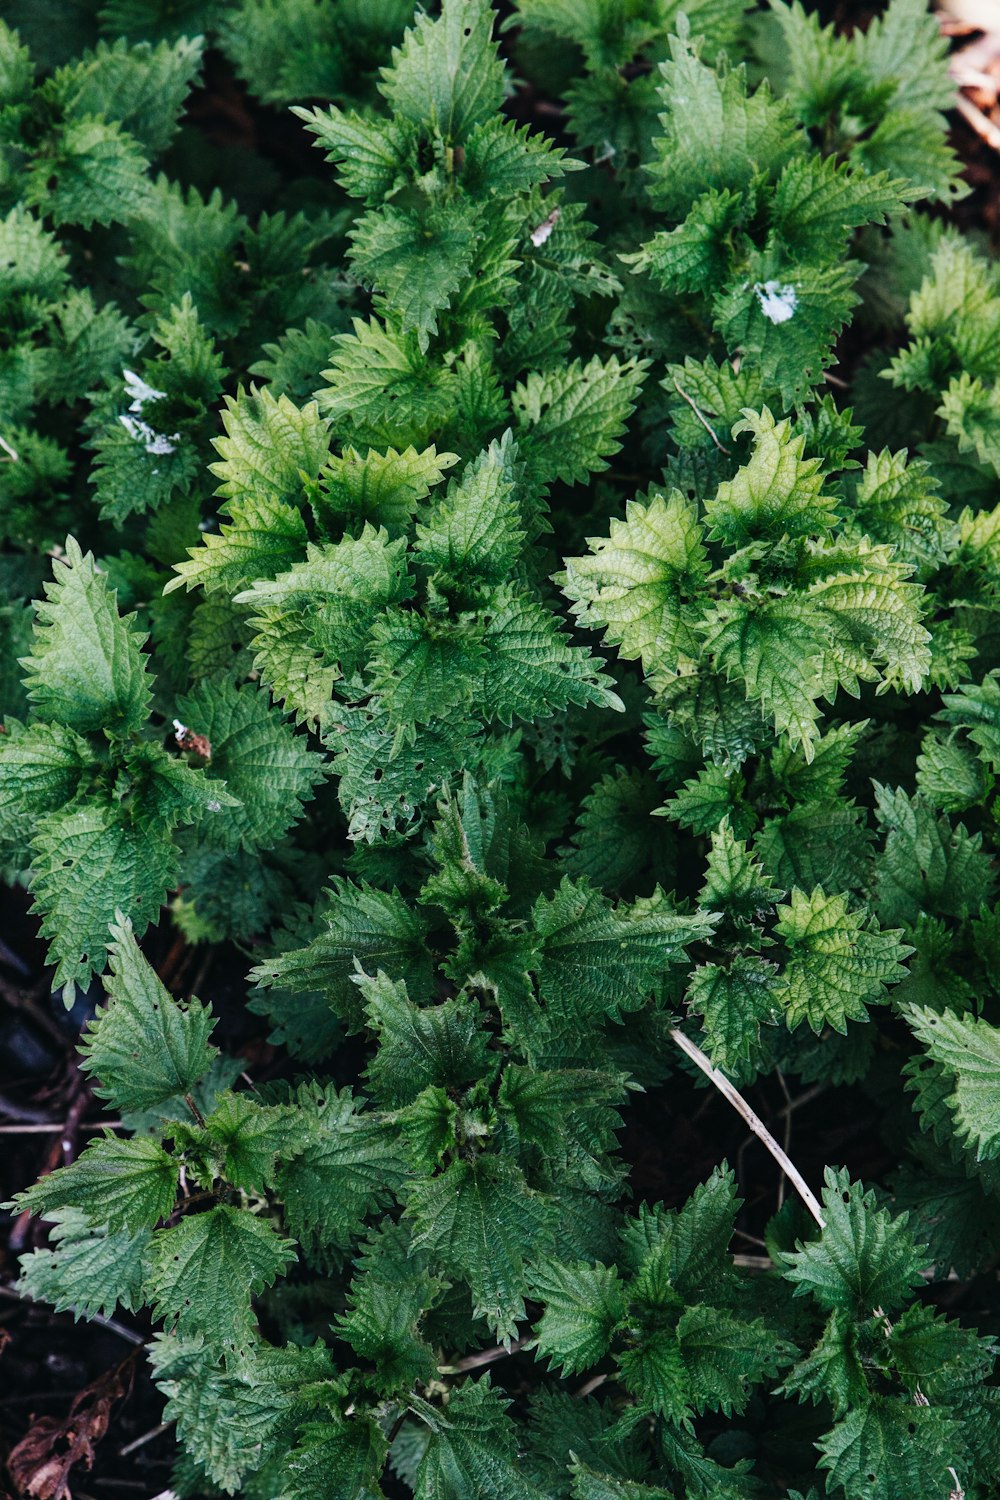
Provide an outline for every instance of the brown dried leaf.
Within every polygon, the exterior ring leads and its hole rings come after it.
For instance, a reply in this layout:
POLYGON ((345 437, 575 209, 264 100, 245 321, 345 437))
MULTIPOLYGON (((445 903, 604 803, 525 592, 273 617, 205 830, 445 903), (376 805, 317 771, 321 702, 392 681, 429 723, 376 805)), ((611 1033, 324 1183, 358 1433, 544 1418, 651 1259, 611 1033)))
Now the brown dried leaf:
POLYGON ((93 1467, 96 1445, 106 1433, 113 1404, 125 1394, 123 1379, 124 1367, 118 1366, 78 1392, 65 1419, 46 1416, 37 1420, 8 1456, 8 1468, 18 1494, 36 1500, 73 1500, 68 1477, 76 1465, 88 1471, 93 1467))

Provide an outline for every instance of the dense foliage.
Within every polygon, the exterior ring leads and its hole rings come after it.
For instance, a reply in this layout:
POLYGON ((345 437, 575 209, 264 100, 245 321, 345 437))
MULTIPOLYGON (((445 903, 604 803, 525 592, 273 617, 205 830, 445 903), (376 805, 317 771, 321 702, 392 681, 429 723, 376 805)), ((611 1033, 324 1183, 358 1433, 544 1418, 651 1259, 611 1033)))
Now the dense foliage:
POLYGON ((783 0, 752 16, 740 0, 522 0, 502 24, 485 0, 453 0, 417 17, 406 0, 113 0, 107 6, 10 4, 0 32, 0 839, 6 879, 28 885, 63 995, 99 990, 82 1064, 120 1124, 18 1198, 49 1223, 49 1244, 22 1260, 23 1289, 83 1317, 148 1308, 159 1328, 148 1353, 180 1442, 174 1492, 281 1500, 644 1500, 667 1496, 975 1500, 1000 1486, 1000 1416, 988 1296, 978 1329, 942 1309, 941 1284, 990 1272, 1000 1258, 1000 920, 994 863, 1000 732, 1000 273, 948 218, 963 188, 946 136, 946 47, 922 0, 901 0, 849 37, 783 0), (742 1091, 771 1076, 876 1096, 900 1165, 890 1180, 866 1186, 831 1161, 816 1219, 791 1198, 763 1228, 764 1257, 733 1256, 736 1178, 724 1162, 688 1200, 666 1205, 631 1196, 617 1134, 638 1090, 668 1113, 693 1111, 708 1085, 677 1045, 678 1032, 742 1091), (212 1007, 170 995, 138 946, 157 922, 173 922, 190 943, 236 942, 252 964, 250 1001, 288 1061, 257 1088, 213 1042, 212 1007), (282 108, 324 156, 291 180, 175 128, 206 57, 225 57, 263 107, 282 108), (515 120, 520 91, 565 101, 560 145, 515 120))

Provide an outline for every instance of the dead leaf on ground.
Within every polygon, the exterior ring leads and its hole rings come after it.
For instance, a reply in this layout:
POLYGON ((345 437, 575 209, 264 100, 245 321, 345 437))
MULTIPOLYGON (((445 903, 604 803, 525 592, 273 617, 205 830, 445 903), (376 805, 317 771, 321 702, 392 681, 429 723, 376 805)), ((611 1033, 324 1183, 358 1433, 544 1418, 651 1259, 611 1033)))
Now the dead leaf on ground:
POLYGON ((125 1394, 125 1366, 118 1366, 82 1389, 73 1400, 68 1416, 63 1419, 47 1416, 38 1419, 10 1453, 7 1462, 9 1473, 19 1495, 37 1500, 73 1500, 68 1478, 74 1466, 89 1471, 93 1465, 96 1447, 107 1431, 113 1404, 125 1394))

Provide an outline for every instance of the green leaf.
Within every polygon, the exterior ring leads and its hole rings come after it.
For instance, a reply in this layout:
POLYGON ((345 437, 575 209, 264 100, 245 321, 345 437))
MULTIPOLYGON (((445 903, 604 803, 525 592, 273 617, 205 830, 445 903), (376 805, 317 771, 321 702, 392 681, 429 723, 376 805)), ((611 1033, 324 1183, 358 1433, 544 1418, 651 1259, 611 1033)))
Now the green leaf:
POLYGON ((239 846, 262 849, 272 847, 302 815, 302 806, 314 796, 314 787, 325 778, 324 757, 309 749, 276 707, 270 705, 266 693, 252 683, 240 688, 226 681, 213 684, 205 682, 176 703, 177 713, 191 731, 208 739, 211 749, 208 777, 224 779, 227 789, 239 799, 239 806, 227 807, 202 824, 207 841, 230 851, 239 846))
POLYGON ((758 701, 779 732, 787 735, 793 746, 802 746, 806 758, 811 760, 813 743, 818 737, 819 708, 816 700, 824 685, 820 672, 824 647, 820 618, 805 598, 792 593, 756 602, 743 600, 719 607, 706 627, 706 647, 714 656, 717 669, 731 679, 742 680, 747 697, 758 701))
POLYGON ((907 692, 915 692, 924 686, 931 663, 929 635, 920 622, 923 605, 919 586, 904 581, 911 570, 885 547, 875 547, 865 538, 848 547, 815 548, 812 563, 819 575, 809 589, 808 602, 821 611, 822 628, 826 638, 826 667, 849 693, 856 694, 859 680, 878 681, 907 692))
POLYGON ((881 931, 874 917, 849 909, 846 895, 828 895, 817 885, 810 894, 793 888, 788 905, 779 906, 775 931, 784 939, 789 955, 776 994, 784 1008, 790 1029, 807 1020, 815 1033, 820 1034, 826 1025, 846 1035, 848 1020, 867 1021, 869 1005, 885 1002, 887 986, 906 977, 901 961, 914 950, 899 942, 900 931, 881 931))
POLYGON ((445 1417, 438 1419, 417 1474, 414 1490, 415 1500, 453 1500, 457 1495, 472 1500, 541 1500, 542 1493, 526 1478, 518 1450, 517 1429, 505 1412, 510 1402, 491 1388, 488 1376, 453 1389, 445 1417))
POLYGON ((492 37, 493 10, 484 0, 444 0, 440 17, 433 21, 426 13, 419 14, 400 47, 393 50, 391 67, 383 70, 383 81, 380 87, 393 115, 436 131, 448 144, 463 140, 472 128, 496 116, 504 97, 504 73, 492 37))
POLYGON ((756 821, 752 810, 744 803, 745 783, 737 768, 710 764, 682 785, 673 798, 656 813, 671 818, 697 835, 711 834, 727 821, 737 834, 750 834, 756 821))
POLYGON ((531 473, 546 483, 557 478, 566 483, 582 482, 590 474, 607 470, 609 457, 619 451, 626 422, 633 409, 648 362, 631 360, 621 363, 613 354, 605 363, 596 355, 585 366, 581 360, 544 373, 533 373, 515 387, 511 398, 523 455, 527 458, 531 473))
POLYGON ((478 1008, 467 996, 459 995, 436 1005, 418 1007, 409 1000, 404 981, 393 982, 380 970, 374 978, 360 974, 355 977, 363 995, 368 1027, 378 1035, 378 1049, 364 1075, 376 1096, 388 1106, 401 1106, 412 1101, 431 1084, 456 1092, 490 1072, 487 1037, 481 1032, 478 1008))
POLYGON ((361 969, 406 974, 410 988, 420 1000, 428 997, 431 987, 431 970, 425 923, 396 890, 380 891, 364 884, 358 885, 336 880, 327 895, 319 936, 305 947, 285 952, 251 970, 251 976, 259 983, 270 986, 276 984, 298 991, 320 990, 328 994, 331 1007, 340 1015, 359 1027, 362 1019, 362 999, 353 977, 361 969))
POLYGON ((374 702, 352 707, 334 704, 324 739, 335 754, 331 771, 340 777, 338 794, 348 822, 348 838, 370 844, 395 831, 412 831, 428 812, 429 801, 447 780, 482 764, 489 743, 477 736, 482 726, 464 715, 449 715, 421 729, 411 745, 399 737, 398 729, 380 704, 374 702))
POLYGON ((815 1404, 828 1400, 837 1419, 853 1407, 863 1406, 871 1399, 858 1348, 858 1329, 854 1318, 842 1310, 836 1308, 830 1315, 820 1337, 809 1353, 787 1373, 782 1391, 795 1396, 801 1402, 809 1401, 815 1404))
POLYGON ((361 1229, 366 1215, 389 1202, 389 1194, 403 1182, 407 1169, 403 1145, 385 1117, 363 1111, 362 1104, 345 1089, 339 1093, 332 1089, 310 1098, 312 1091, 304 1089, 300 1103, 308 1109, 304 1123, 311 1126, 305 1143, 293 1159, 278 1164, 277 1185, 289 1231, 303 1244, 317 1243, 322 1250, 346 1249, 361 1229))
POLYGON ((827 1471, 827 1484, 841 1488, 848 1500, 895 1500, 901 1492, 916 1500, 937 1500, 954 1492, 952 1458, 961 1462, 963 1454, 961 1427, 947 1412, 930 1406, 914 1406, 882 1396, 855 1407, 820 1440, 820 1467, 827 1471))
MULTIPOLYGON (((747 1500, 754 1500, 758 1493, 757 1480, 747 1459, 740 1459, 733 1465, 719 1463, 708 1457, 704 1449, 691 1434, 678 1427, 664 1431, 660 1440, 667 1461, 672 1471, 682 1476, 692 1500, 747 1500)), ((789 1500, 802 1500, 801 1496, 789 1491, 789 1500)), ((819 1500, 811 1491, 808 1500, 819 1500)))
POLYGON ((93 975, 103 972, 108 929, 119 909, 133 920, 141 934, 155 917, 177 879, 178 851, 168 834, 132 820, 127 811, 96 799, 74 810, 52 813, 41 822, 31 845, 33 854, 31 885, 36 910, 44 914, 39 933, 51 940, 49 954, 57 966, 53 982, 71 1005, 75 985, 86 987, 93 975))
POLYGON ((964 811, 985 801, 992 789, 993 777, 972 748, 953 736, 932 732, 925 735, 917 761, 917 787, 926 800, 939 810, 951 813, 964 811))
POLYGON ((727 1168, 715 1168, 708 1179, 698 1186, 674 1218, 669 1244, 671 1285, 687 1301, 723 1299, 732 1274, 732 1265, 728 1252, 736 1215, 741 1203, 736 1194, 734 1174, 727 1168))
POLYGON ((381 118, 377 122, 366 119, 354 111, 345 112, 333 105, 323 111, 294 106, 291 112, 299 117, 316 140, 312 144, 325 152, 326 160, 337 165, 337 180, 345 192, 371 206, 380 204, 405 182, 413 145, 412 122, 403 119, 381 118))
POLYGON ((708 189, 745 190, 759 173, 774 175, 798 147, 795 121, 786 103, 774 99, 766 82, 749 95, 743 69, 716 71, 699 60, 687 39, 674 36, 669 40, 670 60, 659 65, 663 80, 658 89, 665 111, 659 118, 665 134, 654 141, 657 156, 648 168, 653 178, 650 192, 655 201, 672 219, 683 220, 691 204, 708 189))
POLYGON ((387 1447, 385 1436, 376 1421, 357 1415, 348 1420, 334 1422, 308 1423, 302 1428, 300 1441, 285 1459, 290 1475, 289 1500, 378 1500, 384 1494, 378 1483, 384 1466, 387 1447))
POLYGON ((373 320, 354 319, 353 333, 335 335, 330 368, 322 372, 329 385, 315 394, 320 408, 329 414, 335 431, 357 445, 363 444, 425 447, 454 412, 454 373, 441 367, 420 349, 416 335, 373 320))
POLYGON ((568 873, 586 878, 607 893, 634 889, 650 867, 655 878, 671 868, 671 849, 667 839, 650 845, 650 819, 660 800, 660 784, 646 771, 619 768, 603 775, 583 798, 578 810, 571 848, 566 850, 564 857, 568 873))
POLYGON ((930 1009, 911 1006, 906 1009, 906 1016, 918 1040, 922 1042, 929 1056, 946 1070, 952 1089, 946 1102, 953 1115, 957 1134, 975 1151, 977 1160, 991 1160, 1000 1154, 1000 1031, 982 1018, 959 1015, 949 1010, 939 1013, 930 1009))
POLYGON ((509 726, 516 716, 529 722, 566 709, 572 704, 624 711, 624 704, 610 685, 612 681, 586 647, 570 645, 558 619, 548 608, 514 586, 497 588, 489 599, 484 619, 481 703, 486 716, 509 726))
POLYGON ((189 560, 172 565, 177 576, 165 584, 164 593, 168 594, 183 587, 188 591, 202 586, 208 594, 223 589, 231 593, 250 586, 257 578, 275 576, 299 560, 305 548, 307 537, 305 523, 299 511, 278 500, 249 497, 229 502, 224 508, 229 518, 216 533, 206 533, 200 546, 188 548, 189 560))
POLYGON ((370 1242, 371 1250, 353 1278, 349 1295, 349 1310, 337 1319, 336 1332, 353 1348, 358 1357, 376 1366, 379 1388, 388 1391, 411 1388, 415 1382, 426 1383, 437 1376, 435 1354, 420 1333, 420 1324, 436 1288, 433 1280, 422 1267, 421 1258, 408 1259, 409 1243, 392 1228, 375 1233, 370 1242), (405 1261, 400 1267, 391 1254, 379 1255, 388 1243, 399 1245, 405 1261))
POLYGON ((111 929, 110 972, 104 984, 109 1002, 97 1012, 85 1035, 83 1045, 84 1069, 100 1081, 94 1090, 119 1110, 136 1111, 152 1109, 174 1096, 190 1092, 211 1066, 217 1050, 208 1043, 214 1020, 210 1010, 194 999, 185 1007, 167 992, 135 942, 130 922, 120 916, 111 929))
POLYGON ((394 726, 408 726, 430 722, 453 709, 470 702, 484 665, 484 651, 481 633, 469 618, 432 620, 401 607, 390 607, 374 624, 371 637, 372 655, 370 665, 373 683, 394 726))
POLYGON ((123 37, 110 45, 104 40, 74 63, 57 71, 51 85, 66 113, 77 116, 100 115, 123 126, 152 155, 165 150, 176 130, 185 99, 199 72, 204 44, 201 37, 182 37, 172 44, 164 41, 155 47, 146 42, 130 46, 123 37))
POLYGON ((109 1136, 91 1143, 76 1161, 47 1175, 17 1197, 19 1207, 48 1218, 50 1211, 77 1209, 94 1225, 103 1226, 111 1234, 124 1229, 133 1234, 165 1217, 173 1210, 178 1181, 178 1163, 154 1140, 144 1137, 125 1139, 109 1136))
POLYGON ((38 1249, 21 1258, 19 1288, 32 1299, 51 1303, 57 1312, 71 1310, 75 1317, 111 1316, 119 1305, 126 1311, 136 1311, 141 1307, 151 1233, 147 1228, 135 1233, 123 1229, 111 1234, 102 1227, 94 1227, 89 1217, 77 1208, 51 1209, 50 1249, 38 1249))
POLYGON ((581 1263, 569 1266, 551 1262, 534 1268, 531 1281, 532 1297, 544 1304, 544 1311, 536 1327, 535 1349, 566 1375, 576 1374, 598 1363, 608 1351, 615 1328, 624 1319, 626 1309, 625 1294, 614 1267, 581 1263))
POLYGON ((254 632, 255 665, 273 691, 302 717, 323 719, 335 680, 365 664, 369 632, 388 604, 407 598, 412 586, 406 570, 405 539, 390 543, 386 532, 366 524, 360 538, 345 537, 336 544, 307 545, 307 557, 273 580, 260 581, 234 596, 234 603, 248 605, 256 610, 249 623, 254 632))
POLYGON ((752 1393, 752 1387, 772 1378, 795 1353, 794 1346, 775 1336, 773 1326, 764 1318, 745 1321, 712 1307, 695 1305, 684 1308, 678 1323, 677 1335, 683 1360, 692 1386, 694 1407, 697 1412, 720 1411, 727 1415, 745 1410, 752 1393))
POLYGON ((689 1009, 702 1019, 706 1048, 713 1063, 725 1072, 738 1076, 745 1064, 753 1059, 759 1047, 761 1025, 774 1025, 780 1016, 779 979, 776 966, 755 955, 737 955, 727 967, 715 964, 703 965, 693 971, 687 990, 689 1009))
POLYGON ((221 1154, 223 1174, 232 1187, 259 1194, 275 1186, 279 1157, 292 1154, 302 1139, 293 1112, 282 1106, 264 1105, 244 1094, 224 1092, 205 1121, 204 1128, 212 1145, 221 1154))
POLYGON ((29 839, 38 818, 66 807, 72 801, 84 775, 95 764, 91 745, 73 730, 59 723, 36 722, 24 728, 8 718, 0 745, 0 773, 3 779, 3 798, 2 825, 5 839, 22 843, 29 839))
POLYGON ((829 799, 804 802, 785 815, 767 819, 754 844, 755 851, 768 871, 786 890, 796 885, 808 889, 824 879, 845 889, 865 888, 869 878, 871 836, 863 821, 861 811, 851 802, 829 799))
POLYGON ((980 1338, 975 1331, 938 1313, 932 1308, 916 1303, 907 1308, 893 1325, 889 1338, 894 1366, 909 1390, 921 1390, 933 1399, 938 1397, 945 1401, 964 1394, 964 1388, 988 1377, 993 1365, 994 1351, 988 1339, 980 1338))
POLYGON ((438 314, 447 308, 470 274, 475 253, 483 234, 481 216, 467 200, 457 199, 429 207, 419 215, 388 204, 365 215, 351 232, 351 264, 360 282, 386 298, 404 334, 415 331, 421 351, 427 350, 431 335, 438 331, 438 314))
POLYGON ((534 927, 542 945, 537 971, 540 993, 548 1008, 562 1020, 588 1024, 607 1015, 618 1019, 623 1013, 641 1008, 671 960, 680 957, 684 945, 710 934, 715 918, 709 914, 685 915, 676 911, 662 894, 617 907, 583 880, 572 881, 566 876, 553 898, 539 897, 534 909, 534 927))
POLYGON ((385 527, 392 537, 406 528, 416 507, 442 479, 445 471, 458 462, 458 456, 430 447, 420 452, 411 446, 399 452, 390 447, 383 454, 369 449, 365 457, 348 445, 339 456, 333 454, 325 468, 311 500, 320 522, 341 520, 349 528, 354 523, 367 522, 376 527, 385 527))
POLYGON ((776 421, 766 406, 758 414, 747 408, 733 428, 734 439, 744 433, 752 433, 753 453, 749 462, 740 469, 735 478, 720 485, 715 497, 706 502, 705 509, 714 536, 729 547, 737 548, 758 540, 821 535, 830 531, 836 520, 834 495, 823 493, 823 475, 819 458, 803 458, 804 436, 794 435, 790 420, 776 421))
POLYGON ((53 582, 45 584, 46 601, 36 603, 34 654, 23 661, 28 673, 24 681, 39 718, 57 721, 80 733, 108 731, 111 735, 124 736, 144 726, 152 693, 141 648, 146 637, 133 630, 134 615, 119 617, 115 596, 97 567, 92 553, 83 554, 74 537, 66 538, 66 560, 53 560, 53 582))
POLYGON ((822 262, 846 253, 853 229, 869 223, 884 224, 887 216, 901 210, 904 198, 917 198, 917 191, 891 179, 886 172, 869 175, 831 157, 817 154, 794 158, 784 168, 776 184, 771 209, 771 226, 797 256, 822 262))
POLYGON ((645 673, 674 670, 680 656, 697 656, 693 605, 708 570, 696 510, 677 490, 666 499, 655 494, 646 506, 637 501, 628 502, 624 520, 612 520, 608 538, 587 538, 592 555, 566 558, 564 573, 556 577, 580 624, 605 629, 604 639, 626 660, 641 658, 645 673))
POLYGON ((710 190, 695 200, 683 223, 668 231, 659 231, 638 254, 623 257, 639 270, 647 271, 665 291, 701 293, 705 287, 719 284, 727 275, 729 268, 730 238, 746 214, 746 204, 742 195, 734 192, 710 190))
MULTIPOLYGON (((149 1355, 158 1389, 167 1397, 163 1420, 176 1422, 179 1437, 190 1460, 194 1460, 214 1483, 234 1493, 245 1476, 253 1473, 276 1448, 288 1450, 299 1413, 294 1395, 272 1376, 274 1360, 286 1357, 286 1351, 269 1350, 270 1361, 260 1345, 244 1347, 237 1355, 230 1349, 224 1366, 219 1363, 218 1350, 201 1335, 179 1339, 176 1334, 160 1334, 151 1345, 149 1355)), ((299 1380, 323 1376, 322 1350, 297 1350, 304 1367, 297 1372, 299 1380)))
POLYGON ((316 480, 330 453, 327 425, 314 401, 300 409, 283 394, 276 399, 266 388, 260 390, 252 384, 248 392, 241 387, 235 399, 227 396, 222 416, 225 435, 213 441, 222 459, 209 467, 221 481, 217 493, 228 501, 255 501, 264 506, 299 501, 306 483, 316 480))
POLYGON ((600 1473, 581 1463, 574 1463, 571 1471, 573 1475, 573 1500, 670 1500, 670 1492, 664 1489, 617 1477, 610 1474, 600 1473))
POLYGON ((155 1314, 183 1333, 202 1330, 216 1343, 234 1343, 247 1336, 254 1324, 250 1297, 269 1285, 297 1259, 292 1242, 282 1238, 268 1222, 243 1209, 219 1204, 209 1210, 186 1217, 173 1227, 156 1233, 151 1253, 150 1290, 155 1314))
POLYGON ((54 303, 66 287, 68 258, 54 234, 43 226, 40 218, 19 205, 10 210, 0 222, 0 304, 9 313, 21 298, 31 295, 54 303))
POLYGON ((854 287, 862 266, 852 261, 827 266, 789 265, 771 248, 751 256, 744 277, 719 292, 712 305, 712 323, 728 349, 739 351, 743 359, 759 362, 769 386, 777 386, 786 405, 802 402, 821 379, 825 368, 834 362, 835 342, 859 299, 854 287))
POLYGON ((910 797, 905 791, 875 784, 876 814, 885 834, 885 846, 876 871, 877 908, 881 921, 913 924, 923 911, 940 916, 966 916, 978 910, 981 904, 990 901, 996 880, 993 863, 982 847, 982 834, 970 835, 962 824, 955 825, 935 812, 921 796, 910 797))
POLYGON ((465 588, 472 577, 494 584, 504 581, 519 558, 524 537, 519 505, 514 493, 518 473, 517 448, 509 431, 466 466, 460 481, 451 481, 445 498, 439 501, 417 528, 417 547, 423 561, 465 588))
POLYGON ((414 1244, 437 1256, 446 1273, 467 1283, 472 1293, 474 1315, 485 1319, 499 1340, 516 1337, 518 1322, 525 1318, 526 1259, 546 1234, 550 1215, 544 1199, 529 1190, 520 1172, 501 1156, 481 1155, 473 1162, 456 1160, 438 1177, 416 1181, 411 1187, 406 1210, 414 1225, 414 1244))
POLYGON ((75 225, 88 230, 93 224, 106 225, 130 220, 144 208, 148 194, 147 163, 137 141, 114 122, 92 115, 67 120, 58 134, 50 139, 49 149, 39 152, 29 167, 25 188, 25 202, 44 209, 56 226, 75 225))
POLYGON ((676 1331, 669 1328, 652 1330, 639 1336, 632 1345, 617 1357, 622 1381, 628 1391, 669 1423, 684 1424, 688 1419, 693 1397, 690 1379, 679 1345, 676 1331))
POLYGON ((699 897, 699 904, 706 909, 722 911, 729 920, 736 922, 761 922, 767 911, 784 892, 772 885, 763 867, 751 854, 746 844, 734 835, 728 823, 724 823, 712 836, 705 881, 699 897))
POLYGON ((887 1210, 877 1207, 874 1191, 865 1192, 860 1184, 851 1182, 847 1170, 826 1169, 822 1203, 825 1225, 817 1238, 803 1245, 800 1240, 794 1252, 778 1252, 777 1261, 786 1280, 793 1284, 796 1295, 811 1295, 826 1310, 842 1309, 865 1319, 876 1308, 889 1315, 908 1301, 912 1289, 919 1285, 924 1259, 908 1228, 908 1214, 893 1218, 887 1210))
POLYGON ((1000 770, 1000 671, 995 670, 986 674, 979 682, 962 684, 958 693, 943 696, 939 717, 949 723, 965 728, 968 732, 968 739, 979 748, 982 759, 995 771, 1000 770))

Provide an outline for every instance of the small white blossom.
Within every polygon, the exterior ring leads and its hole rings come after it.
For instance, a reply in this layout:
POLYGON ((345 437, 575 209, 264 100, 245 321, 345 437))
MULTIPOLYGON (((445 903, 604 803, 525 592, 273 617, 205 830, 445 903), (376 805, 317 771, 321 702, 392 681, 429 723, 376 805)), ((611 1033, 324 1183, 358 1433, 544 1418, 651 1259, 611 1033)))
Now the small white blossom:
POLYGON ((150 386, 142 377, 130 370, 123 371, 126 394, 132 398, 130 410, 140 414, 146 401, 165 398, 166 393, 150 386))
POLYGON ((119 419, 132 440, 143 444, 147 453, 154 455, 168 455, 175 452, 179 434, 168 436, 157 432, 139 416, 148 400, 162 399, 166 393, 151 386, 132 370, 124 370, 125 393, 132 398, 129 410, 136 415, 121 415, 119 419))
POLYGON ((791 319, 797 307, 797 295, 793 286, 780 284, 777 280, 770 280, 762 284, 756 282, 754 289, 765 317, 774 324, 779 325, 791 319))
POLYGON ((147 423, 136 417, 124 413, 118 418, 133 441, 142 442, 146 452, 155 455, 167 455, 176 451, 176 441, 180 435, 175 434, 171 437, 158 433, 147 423))

